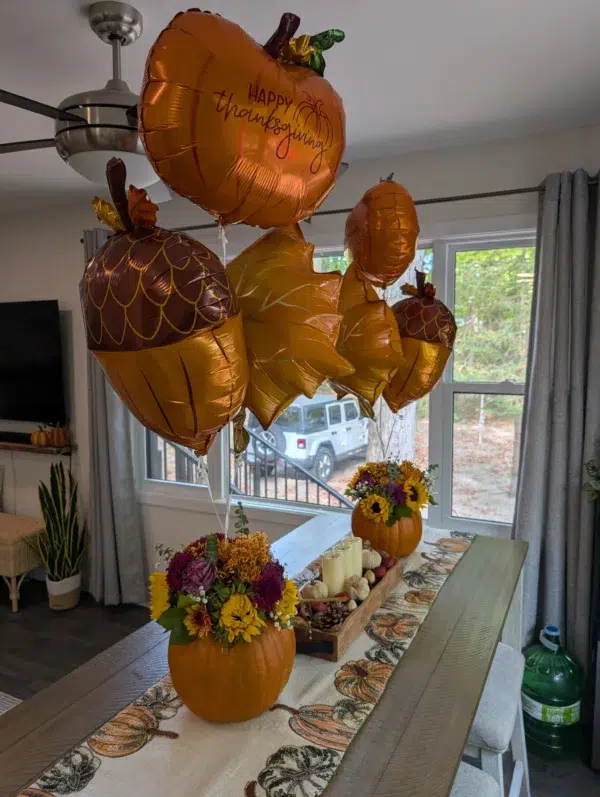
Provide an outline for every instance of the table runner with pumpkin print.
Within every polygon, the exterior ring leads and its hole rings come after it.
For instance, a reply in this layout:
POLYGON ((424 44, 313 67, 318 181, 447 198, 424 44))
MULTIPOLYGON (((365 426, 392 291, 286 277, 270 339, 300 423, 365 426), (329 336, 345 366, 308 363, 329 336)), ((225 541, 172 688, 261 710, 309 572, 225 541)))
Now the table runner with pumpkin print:
POLYGON ((82 797, 111 797, 122 792, 134 797, 162 797, 170 793, 185 797, 317 797, 323 793, 343 757, 344 752, 381 697, 389 678, 421 626, 441 587, 470 544, 473 536, 453 532, 448 536, 426 530, 424 540, 407 561, 402 582, 372 618, 364 632, 352 643, 341 662, 334 663, 298 654, 291 678, 275 706, 256 720, 233 725, 215 725, 200 720, 183 707, 167 675, 48 770, 35 784, 22 792, 22 797, 78 794, 82 797))

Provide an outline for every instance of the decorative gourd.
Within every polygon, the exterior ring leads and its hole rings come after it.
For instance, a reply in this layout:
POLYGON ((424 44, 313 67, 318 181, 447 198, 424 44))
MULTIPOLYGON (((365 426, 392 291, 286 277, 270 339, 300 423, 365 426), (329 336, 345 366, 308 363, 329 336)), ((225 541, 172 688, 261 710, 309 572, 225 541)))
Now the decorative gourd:
POLYGON ((314 600, 320 600, 328 597, 328 588, 326 584, 319 580, 315 580, 310 583, 305 585, 302 590, 302 596, 307 599, 314 600))
POLYGON ((379 567, 375 568, 374 573, 375 577, 379 580, 385 577, 387 570, 385 566, 381 565, 379 567))
POLYGON ((116 758, 130 755, 138 751, 154 736, 165 736, 169 738, 177 738, 178 734, 168 731, 159 730, 159 720, 153 711, 143 706, 130 705, 103 726, 88 740, 88 744, 92 751, 106 757, 116 758))
POLYGON ((352 599, 350 599, 346 604, 347 607, 349 612, 351 612, 357 609, 358 605, 356 601, 352 599))
POLYGON ((52 426, 46 431, 49 441, 49 445, 54 447, 61 448, 67 446, 69 443, 68 431, 65 427, 57 426, 52 426))
POLYGON ((364 579, 365 577, 370 586, 374 584, 376 580, 376 578, 374 572, 370 569, 364 573, 364 579))
POLYGON ((348 697, 368 703, 376 703, 380 697, 393 670, 392 666, 362 659, 357 661, 346 662, 335 675, 335 686, 338 692, 348 697))
POLYGON ((170 645, 168 655, 169 666, 175 690, 189 709, 205 720, 217 722, 241 722, 260 715, 273 705, 289 679, 293 667, 296 647, 293 629, 278 630, 269 622, 262 633, 251 642, 242 643, 229 647, 207 636, 185 645, 170 645))
MULTIPOLYGON (((380 565, 382 560, 380 554, 376 550, 370 549, 363 549, 362 558, 362 563, 363 569, 373 570, 380 565)), ((354 524, 353 526, 353 532, 354 530, 354 524)), ((359 533, 357 536, 361 536, 359 533)), ((354 518, 354 512, 353 515, 354 518)))
MULTIPOLYGON (((367 539, 371 542, 373 548, 384 549, 388 552, 389 556, 398 557, 406 557, 416 549, 422 537, 422 518, 419 512, 413 512, 411 516, 402 518, 389 527, 384 522, 376 522, 366 517, 358 504, 353 511, 351 520, 353 533, 357 536, 367 539)), ((365 559, 365 555, 374 551, 363 551, 363 567, 373 568, 370 561, 365 559)), ((377 554, 378 563, 375 567, 381 564, 381 556, 377 554)))
POLYGON ((31 444, 37 447, 46 447, 49 445, 48 434, 45 430, 40 427, 39 429, 30 434, 30 440, 31 444))
POLYGON ((357 576, 356 575, 348 578, 345 583, 344 587, 344 591, 348 593, 351 599, 361 602, 361 601, 365 600, 369 593, 370 589, 369 584, 366 578, 357 576))

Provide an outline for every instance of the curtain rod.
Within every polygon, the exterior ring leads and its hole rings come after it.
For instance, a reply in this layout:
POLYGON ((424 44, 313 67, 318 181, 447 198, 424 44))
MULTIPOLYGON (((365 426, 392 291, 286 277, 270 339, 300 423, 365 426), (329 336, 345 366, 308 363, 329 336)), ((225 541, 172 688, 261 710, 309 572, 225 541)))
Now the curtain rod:
MULTIPOLYGON (((541 193, 544 189, 543 185, 538 186, 477 193, 430 198, 418 200, 414 202, 415 206, 420 206, 431 205, 463 201, 533 193, 541 193)), ((212 222, 207 224, 186 226, 173 228, 173 231, 184 232, 217 228, 218 222, 212 222)), ((315 212, 312 217, 321 216, 326 216, 351 213, 352 208, 342 208, 315 212)))

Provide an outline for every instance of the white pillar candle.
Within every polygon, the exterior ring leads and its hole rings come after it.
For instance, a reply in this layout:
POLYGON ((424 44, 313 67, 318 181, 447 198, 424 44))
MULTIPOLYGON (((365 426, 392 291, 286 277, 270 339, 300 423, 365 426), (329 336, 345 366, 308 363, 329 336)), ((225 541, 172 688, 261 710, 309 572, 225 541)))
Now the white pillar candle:
POLYGON ((362 562, 362 551, 363 547, 362 542, 362 538, 353 536, 350 541, 351 543, 353 554, 353 567, 354 575, 361 577, 363 573, 362 562))
POLYGON ((345 575, 344 556, 338 551, 334 550, 323 555, 321 564, 322 574, 322 580, 326 585, 328 589, 328 596, 333 597, 343 590, 345 579, 345 575))
POLYGON ((354 549, 350 540, 345 540, 338 545, 343 558, 344 568, 345 580, 355 575, 354 566, 354 549))

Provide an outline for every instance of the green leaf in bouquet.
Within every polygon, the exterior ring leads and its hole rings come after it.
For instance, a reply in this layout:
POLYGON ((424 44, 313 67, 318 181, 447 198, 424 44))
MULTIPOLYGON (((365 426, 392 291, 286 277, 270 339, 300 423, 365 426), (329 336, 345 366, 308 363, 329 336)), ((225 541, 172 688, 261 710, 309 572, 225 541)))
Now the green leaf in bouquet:
POLYGON ((188 595, 180 594, 178 600, 177 604, 177 608, 184 608, 191 605, 196 602, 188 595))
POLYGON ((187 629, 183 623, 182 621, 172 628, 169 643, 171 645, 180 645, 189 644, 195 641, 196 637, 190 635, 187 629))
POLYGON ((206 539, 206 543, 205 547, 204 558, 209 562, 214 565, 217 563, 218 557, 218 540, 216 534, 211 534, 206 539))
POLYGON ((179 624, 183 625, 183 620, 185 616, 185 608, 170 607, 163 612, 157 620, 157 622, 167 630, 171 630, 179 624))

